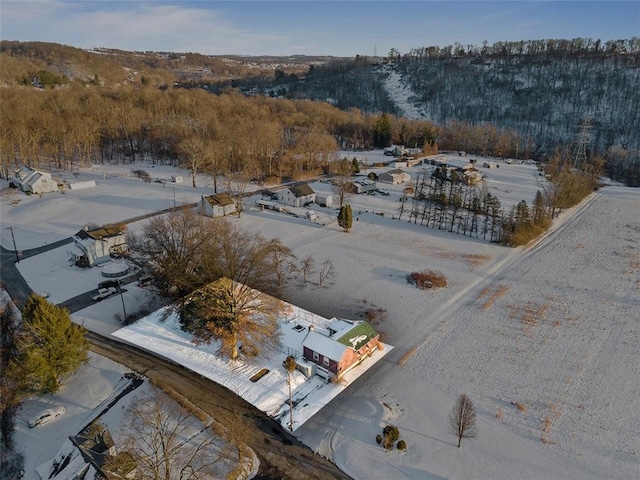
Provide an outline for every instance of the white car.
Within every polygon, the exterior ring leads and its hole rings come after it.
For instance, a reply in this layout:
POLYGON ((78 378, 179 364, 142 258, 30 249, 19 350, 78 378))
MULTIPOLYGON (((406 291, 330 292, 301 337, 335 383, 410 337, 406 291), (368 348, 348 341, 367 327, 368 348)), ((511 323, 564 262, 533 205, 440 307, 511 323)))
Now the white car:
POLYGON ((92 300, 96 301, 107 297, 112 295, 116 293, 117 291, 115 287, 105 287, 107 288, 102 288, 98 289, 98 292, 92 296, 92 300))
POLYGON ((42 411, 38 414, 31 420, 28 423, 29 428, 33 428, 50 421, 63 415, 66 411, 65 407, 61 406, 56 406, 42 411))

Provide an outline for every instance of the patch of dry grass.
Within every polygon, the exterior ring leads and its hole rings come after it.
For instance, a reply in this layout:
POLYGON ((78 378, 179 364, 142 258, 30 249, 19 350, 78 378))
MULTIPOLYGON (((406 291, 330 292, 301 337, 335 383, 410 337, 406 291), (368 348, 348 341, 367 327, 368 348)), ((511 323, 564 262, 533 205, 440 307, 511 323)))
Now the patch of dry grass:
MULTIPOLYGON (((503 296, 509 291, 510 287, 503 284, 499 284, 495 290, 483 304, 481 307, 482 310, 485 311, 489 310, 494 304, 497 300, 503 296)), ((480 296, 486 295, 484 289, 480 296)))
POLYGON ((398 360, 397 365, 402 366, 403 366, 410 357, 414 354, 417 349, 415 346, 411 348, 398 360))
POLYGON ((442 288, 447 287, 447 279, 441 272, 432 270, 426 270, 419 272, 413 272, 407 276, 407 282, 415 285, 422 290, 434 288, 442 288))
POLYGON ((367 321, 373 325, 381 323, 387 319, 387 313, 386 309, 382 308, 370 308, 364 311, 363 316, 367 321))
POLYGON ((491 256, 486 254, 480 255, 482 254, 461 254, 461 258, 465 260, 471 269, 481 266, 487 263, 491 258, 491 256))
POLYGON ((547 303, 540 304, 530 301, 529 301, 524 305, 510 305, 510 318, 515 319, 519 319, 526 326, 535 326, 544 318, 549 307, 547 303))

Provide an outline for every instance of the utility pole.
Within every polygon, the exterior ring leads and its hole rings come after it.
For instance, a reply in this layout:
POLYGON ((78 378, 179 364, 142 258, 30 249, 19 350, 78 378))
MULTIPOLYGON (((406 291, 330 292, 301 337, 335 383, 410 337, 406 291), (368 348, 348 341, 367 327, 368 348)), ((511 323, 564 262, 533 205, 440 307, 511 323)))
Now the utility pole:
POLYGON ((7 228, 10 230, 13 242, 14 249, 16 257, 16 263, 19 263, 20 259, 19 253, 17 248, 14 234, 12 225, 7 228))
POLYGON ((127 316, 125 304, 123 296, 122 288, 121 287, 121 283, 120 279, 117 280, 118 284, 118 290, 120 294, 122 303, 124 316, 123 321, 124 324, 126 325, 127 316))

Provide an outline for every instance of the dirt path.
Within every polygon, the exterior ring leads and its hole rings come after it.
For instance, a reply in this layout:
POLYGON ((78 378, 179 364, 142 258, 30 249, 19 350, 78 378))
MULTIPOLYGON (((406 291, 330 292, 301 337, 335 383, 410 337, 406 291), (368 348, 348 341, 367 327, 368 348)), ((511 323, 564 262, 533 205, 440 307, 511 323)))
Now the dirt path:
POLYGON ((254 450, 261 462, 258 478, 263 480, 274 479, 318 480, 327 479, 346 479, 350 478, 329 461, 315 454, 302 444, 282 430, 278 424, 251 405, 224 387, 178 365, 128 345, 108 339, 90 332, 87 336, 90 342, 92 351, 124 365, 133 370, 142 374, 160 386, 166 385, 183 395, 196 405, 208 413, 227 429, 230 442, 238 442, 246 444, 254 450))

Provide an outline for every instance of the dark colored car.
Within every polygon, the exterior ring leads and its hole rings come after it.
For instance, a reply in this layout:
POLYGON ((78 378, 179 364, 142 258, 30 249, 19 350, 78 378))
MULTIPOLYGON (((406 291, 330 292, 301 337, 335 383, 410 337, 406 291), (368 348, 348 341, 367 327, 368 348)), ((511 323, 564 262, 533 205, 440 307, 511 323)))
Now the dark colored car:
POLYGON ((116 280, 108 280, 101 282, 97 285, 99 289, 104 288, 110 288, 108 287, 118 288, 119 284, 120 283, 116 280))

